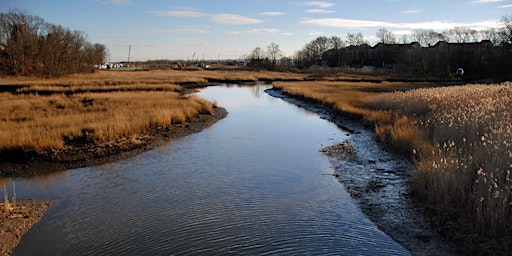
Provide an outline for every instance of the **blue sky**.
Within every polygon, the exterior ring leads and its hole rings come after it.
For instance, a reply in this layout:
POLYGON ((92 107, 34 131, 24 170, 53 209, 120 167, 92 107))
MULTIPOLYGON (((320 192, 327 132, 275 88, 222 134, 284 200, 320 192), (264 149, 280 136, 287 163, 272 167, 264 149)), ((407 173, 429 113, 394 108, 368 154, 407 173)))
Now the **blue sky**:
POLYGON ((38 16, 48 22, 84 32, 91 42, 104 44, 108 47, 110 61, 122 61, 127 59, 129 46, 131 45, 131 59, 144 61, 150 59, 191 59, 195 51, 195 59, 235 59, 247 54, 256 47, 264 48, 274 41, 286 56, 291 56, 309 42, 319 36, 339 36, 343 38, 348 33, 362 33, 369 42, 376 42, 375 34, 378 29, 385 28, 393 32, 398 36, 409 33, 414 29, 433 29, 439 32, 457 26, 465 26, 477 29, 496 26, 498 20, 505 15, 512 15, 512 0, 458 0, 454 1, 442 0, 343 0, 321 1, 278 0, 109 0, 4 0, 0 2, 0 12, 21 9, 38 16))

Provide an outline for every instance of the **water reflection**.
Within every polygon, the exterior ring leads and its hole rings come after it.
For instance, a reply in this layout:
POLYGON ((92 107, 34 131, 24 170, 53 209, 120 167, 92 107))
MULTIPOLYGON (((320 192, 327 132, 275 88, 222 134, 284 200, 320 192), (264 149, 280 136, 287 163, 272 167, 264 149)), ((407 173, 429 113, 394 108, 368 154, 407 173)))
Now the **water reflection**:
POLYGON ((247 254, 312 255, 316 254, 347 255, 408 255, 407 251, 383 233, 360 212, 342 186, 333 177, 322 174, 333 173, 330 164, 319 152, 322 145, 332 144, 346 136, 337 127, 303 110, 264 94, 265 86, 237 87, 218 86, 206 88, 199 95, 228 109, 229 116, 203 132, 175 140, 167 145, 126 160, 100 166, 71 170, 52 178, 16 179, 18 196, 54 199, 55 203, 43 218, 22 240, 14 254, 25 255, 37 251, 39 255, 72 254, 90 255, 105 254, 173 254, 190 255, 247 254))

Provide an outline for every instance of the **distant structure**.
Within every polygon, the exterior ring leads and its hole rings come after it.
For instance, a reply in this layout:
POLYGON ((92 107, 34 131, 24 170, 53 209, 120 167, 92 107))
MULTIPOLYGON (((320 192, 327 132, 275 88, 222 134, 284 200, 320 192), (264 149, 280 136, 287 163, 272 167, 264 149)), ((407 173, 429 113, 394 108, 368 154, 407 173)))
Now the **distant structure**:
POLYGON ((458 68, 456 71, 455 75, 459 77, 460 77, 464 74, 464 70, 462 68, 458 68))

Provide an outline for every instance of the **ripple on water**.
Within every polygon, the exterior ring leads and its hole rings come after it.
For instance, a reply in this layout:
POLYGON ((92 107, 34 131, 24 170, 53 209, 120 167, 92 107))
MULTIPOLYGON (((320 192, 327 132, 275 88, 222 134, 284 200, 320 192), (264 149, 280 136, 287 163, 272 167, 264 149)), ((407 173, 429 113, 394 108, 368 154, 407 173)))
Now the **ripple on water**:
POLYGON ((255 88, 240 88, 210 87, 200 95, 207 98, 214 94, 218 104, 227 108, 230 115, 209 129, 129 159, 105 165, 67 171, 65 176, 40 186, 28 181, 17 181, 17 192, 29 186, 34 194, 45 193, 56 199, 54 206, 22 240, 14 254, 23 255, 36 251, 43 255, 102 255, 115 254, 138 255, 142 254, 201 255, 409 255, 406 250, 383 233, 361 213, 341 184, 335 178, 322 174, 332 172, 329 162, 319 151, 322 145, 333 144, 332 138, 346 136, 336 126, 280 100, 271 99, 264 93, 253 94, 255 88), (249 122, 247 117, 260 118, 249 122), (251 104, 243 105, 245 99, 251 104))

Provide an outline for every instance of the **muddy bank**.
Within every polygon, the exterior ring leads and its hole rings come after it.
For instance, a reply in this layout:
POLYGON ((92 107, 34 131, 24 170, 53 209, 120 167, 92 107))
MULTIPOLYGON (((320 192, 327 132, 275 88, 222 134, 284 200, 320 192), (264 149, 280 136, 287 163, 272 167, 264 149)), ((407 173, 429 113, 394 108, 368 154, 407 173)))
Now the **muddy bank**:
POLYGON ((10 209, 5 209, 3 201, 0 205, 0 255, 10 255, 24 234, 37 222, 38 222, 46 211, 51 205, 51 201, 19 200, 14 205, 11 201, 10 209))
POLYGON ((82 167, 101 164, 127 158, 156 147, 176 138, 199 132, 227 116, 227 111, 223 108, 215 107, 212 114, 200 114, 189 120, 185 123, 172 125, 165 127, 157 127, 126 137, 100 143, 88 140, 85 138, 74 141, 60 150, 40 153, 30 152, 14 152, 14 154, 23 154, 23 156, 11 157, 4 155, 0 164, 0 177, 10 177, 31 176, 82 167))
POLYGON ((454 243, 443 237, 439 231, 432 228, 423 209, 415 204, 408 193, 407 184, 411 177, 413 167, 399 156, 384 150, 377 140, 377 136, 371 128, 366 126, 362 120, 342 114, 328 106, 305 99, 300 99, 287 95, 276 89, 270 89, 265 91, 270 95, 287 101, 316 113, 322 118, 335 123, 350 135, 345 141, 341 141, 336 145, 327 147, 321 150, 330 160, 334 169, 333 175, 342 183, 365 214, 383 231, 406 248, 414 255, 458 255, 454 243))

